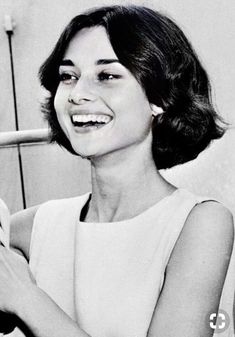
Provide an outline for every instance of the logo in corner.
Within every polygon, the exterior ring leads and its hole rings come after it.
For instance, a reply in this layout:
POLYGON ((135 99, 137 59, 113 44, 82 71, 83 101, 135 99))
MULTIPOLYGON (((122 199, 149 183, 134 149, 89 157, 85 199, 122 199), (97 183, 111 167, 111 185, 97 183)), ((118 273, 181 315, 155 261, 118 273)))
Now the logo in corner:
POLYGON ((206 317, 206 324, 212 329, 214 333, 221 333, 225 331, 226 331, 230 324, 230 318, 227 312, 221 309, 219 309, 217 313, 213 312, 208 313, 206 317))

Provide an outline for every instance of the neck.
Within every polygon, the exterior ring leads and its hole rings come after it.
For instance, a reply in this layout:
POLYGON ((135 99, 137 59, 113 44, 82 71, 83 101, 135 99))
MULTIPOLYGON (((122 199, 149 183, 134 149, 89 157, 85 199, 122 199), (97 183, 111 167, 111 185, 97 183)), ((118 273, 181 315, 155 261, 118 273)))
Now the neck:
POLYGON ((86 222, 106 222, 119 221, 131 218, 141 213, 145 210, 153 205, 161 199, 175 190, 175 188, 167 182, 158 172, 152 157, 151 147, 142 142, 138 147, 121 150, 117 153, 116 152, 105 156, 105 158, 99 158, 91 161, 92 185, 92 196, 88 212, 86 218, 86 222))

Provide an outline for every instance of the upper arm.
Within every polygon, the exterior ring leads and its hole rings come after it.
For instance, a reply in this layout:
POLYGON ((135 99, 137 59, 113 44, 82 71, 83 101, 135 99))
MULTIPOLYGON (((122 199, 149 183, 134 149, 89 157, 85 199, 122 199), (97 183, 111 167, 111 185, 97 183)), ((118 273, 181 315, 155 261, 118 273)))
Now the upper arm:
POLYGON ((31 237, 32 228, 33 224, 34 217, 39 206, 35 206, 16 213, 11 216, 10 235, 10 246, 13 250, 22 255, 28 260, 29 260, 29 252, 31 237))
POLYGON ((150 327, 148 336, 167 337, 197 337, 201 336, 206 337, 212 336, 213 332, 206 322, 207 315, 214 312, 217 312, 221 294, 233 246, 234 229, 232 215, 227 209, 218 203, 212 202, 205 202, 194 207, 190 214, 178 239, 170 258, 166 271, 166 276, 164 286, 156 307, 150 327))

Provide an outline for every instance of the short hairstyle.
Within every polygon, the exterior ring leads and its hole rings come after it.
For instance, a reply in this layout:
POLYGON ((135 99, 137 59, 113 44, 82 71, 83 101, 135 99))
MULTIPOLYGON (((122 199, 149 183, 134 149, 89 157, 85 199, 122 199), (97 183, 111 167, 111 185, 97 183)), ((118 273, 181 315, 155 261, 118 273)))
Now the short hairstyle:
POLYGON ((41 105, 51 129, 51 141, 55 141, 72 153, 76 154, 59 124, 54 107, 54 99, 59 82, 58 69, 68 45, 77 32, 84 28, 96 26, 101 26, 105 28, 111 44, 120 62, 132 73, 143 88, 150 103, 155 104, 163 108, 164 113, 156 116, 153 121, 152 130, 153 135, 152 152, 157 169, 169 168, 178 164, 184 163, 197 157, 199 153, 207 147, 212 139, 220 138, 225 131, 225 124, 212 106, 210 85, 208 77, 195 52, 181 29, 167 16, 148 8, 140 6, 115 6, 95 8, 73 18, 62 33, 51 54, 42 65, 39 71, 39 77, 42 85, 50 92, 50 97, 41 105))

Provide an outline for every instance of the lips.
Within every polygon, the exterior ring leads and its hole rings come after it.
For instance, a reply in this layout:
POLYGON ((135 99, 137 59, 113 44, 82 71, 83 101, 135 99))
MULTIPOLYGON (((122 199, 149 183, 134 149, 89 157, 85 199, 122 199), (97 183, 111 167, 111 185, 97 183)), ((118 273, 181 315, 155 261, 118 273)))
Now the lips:
POLYGON ((111 116, 104 114, 84 114, 78 113, 80 114, 73 114, 71 117, 71 121, 73 125, 77 128, 89 128, 96 129, 101 127, 104 126, 110 122, 111 122, 112 118, 111 116))

